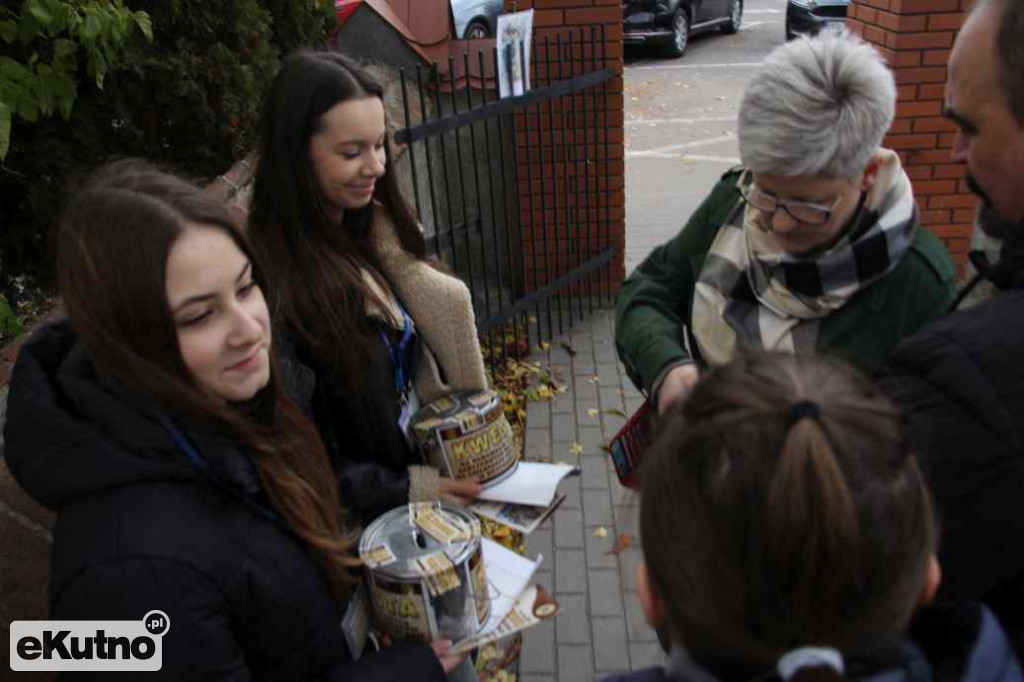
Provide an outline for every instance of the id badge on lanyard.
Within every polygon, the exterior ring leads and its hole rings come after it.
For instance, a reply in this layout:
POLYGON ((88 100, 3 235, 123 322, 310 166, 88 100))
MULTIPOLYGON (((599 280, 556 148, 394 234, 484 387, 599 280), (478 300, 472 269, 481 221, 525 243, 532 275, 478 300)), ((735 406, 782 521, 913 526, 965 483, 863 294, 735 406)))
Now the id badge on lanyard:
POLYGON ((420 408, 420 401, 413 385, 414 380, 412 362, 406 362, 410 346, 415 341, 412 320, 402 307, 404 325, 401 339, 396 349, 387 333, 382 329, 380 330, 381 338, 389 352, 395 375, 395 388, 400 408, 397 426, 405 438, 410 449, 416 450, 415 441, 411 429, 411 420, 413 416, 420 408))
POLYGON ((365 648, 370 628, 370 607, 365 583, 361 582, 351 598, 342 622, 342 629, 352 660, 359 660, 365 648))

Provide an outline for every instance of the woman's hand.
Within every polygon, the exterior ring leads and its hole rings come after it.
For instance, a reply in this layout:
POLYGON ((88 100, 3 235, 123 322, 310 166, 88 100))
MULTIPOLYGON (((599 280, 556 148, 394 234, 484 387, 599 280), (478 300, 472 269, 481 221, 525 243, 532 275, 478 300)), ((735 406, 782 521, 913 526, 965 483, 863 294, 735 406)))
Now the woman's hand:
POLYGON ((685 399, 693 389, 699 379, 699 372, 696 364, 688 363, 671 369, 663 380, 658 392, 657 400, 658 414, 664 414, 671 405, 685 399))
POLYGON ((447 503, 458 506, 466 506, 472 498, 477 498, 482 491, 482 487, 479 483, 469 480, 455 480, 442 477, 439 481, 439 493, 442 500, 447 503))
POLYGON ((431 643, 431 647, 442 666, 446 675, 453 670, 466 658, 467 653, 457 654, 448 654, 453 644, 451 640, 438 640, 431 643))

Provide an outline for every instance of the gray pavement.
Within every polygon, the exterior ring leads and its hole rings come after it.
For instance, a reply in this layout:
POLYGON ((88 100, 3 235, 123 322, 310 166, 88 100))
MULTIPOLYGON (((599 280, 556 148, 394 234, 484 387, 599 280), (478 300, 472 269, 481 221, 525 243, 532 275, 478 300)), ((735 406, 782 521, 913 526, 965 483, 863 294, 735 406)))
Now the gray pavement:
POLYGON ((529 460, 573 463, 581 467, 581 476, 566 478, 559 489, 568 497, 551 519, 528 537, 528 554, 545 556, 537 581, 553 590, 563 609, 557 619, 525 632, 519 678, 524 682, 587 682, 605 674, 644 668, 664 662, 655 634, 645 622, 635 591, 635 568, 640 558, 637 495, 619 484, 603 446, 624 424, 621 414, 630 414, 641 406, 643 397, 631 384, 615 354, 612 310, 598 310, 582 325, 552 342, 548 352, 536 352, 533 357, 561 377, 568 390, 551 401, 533 402, 528 407, 524 452, 529 460), (633 535, 634 545, 615 555, 611 551, 621 533, 633 535))
MULTIPOLYGON (((602 445, 620 429, 624 419, 604 411, 613 408, 631 415, 643 402, 614 354, 613 312, 603 309, 532 357, 558 371, 569 389, 551 401, 529 404, 524 455, 530 460, 572 462, 582 467, 582 476, 566 479, 560 488, 568 498, 554 516, 527 539, 530 555, 545 555, 537 581, 553 590, 563 609, 555 621, 526 631, 519 666, 521 682, 570 682, 595 680, 611 672, 637 670, 666 661, 652 629, 646 624, 635 589, 635 569, 641 557, 637 495, 619 485, 602 445), (616 556, 609 552, 622 533, 634 535, 634 545, 616 556), (564 340, 577 353, 573 356, 559 344, 564 340), (582 455, 573 455, 573 444, 582 445, 582 455)), ((769 50, 783 42, 784 0, 748 0, 743 29, 736 36, 709 35, 695 38, 681 60, 661 60, 648 51, 628 52, 625 74, 626 137, 626 268, 629 273, 653 248, 675 235, 725 171, 739 163, 735 121, 743 87, 769 50)))

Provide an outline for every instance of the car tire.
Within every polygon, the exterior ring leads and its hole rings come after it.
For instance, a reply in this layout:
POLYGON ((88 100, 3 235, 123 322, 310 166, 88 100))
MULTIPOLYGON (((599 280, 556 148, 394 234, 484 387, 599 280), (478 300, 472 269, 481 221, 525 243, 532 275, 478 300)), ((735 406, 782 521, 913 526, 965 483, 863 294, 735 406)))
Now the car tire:
POLYGON ((689 42, 690 24, 688 15, 681 6, 674 14, 671 22, 672 32, 672 36, 669 42, 663 47, 663 54, 668 57, 673 58, 681 57, 685 52, 689 42))
POLYGON ((464 39, 485 39, 491 36, 490 26, 483 19, 473 19, 467 26, 464 33, 464 39))
POLYGON ((796 38, 796 34, 791 30, 789 21, 788 16, 785 23, 785 38, 787 42, 792 40, 796 38))
POLYGON ((729 6, 728 21, 721 27, 721 31, 725 34, 736 34, 740 29, 742 21, 743 9, 743 0, 731 0, 729 6))

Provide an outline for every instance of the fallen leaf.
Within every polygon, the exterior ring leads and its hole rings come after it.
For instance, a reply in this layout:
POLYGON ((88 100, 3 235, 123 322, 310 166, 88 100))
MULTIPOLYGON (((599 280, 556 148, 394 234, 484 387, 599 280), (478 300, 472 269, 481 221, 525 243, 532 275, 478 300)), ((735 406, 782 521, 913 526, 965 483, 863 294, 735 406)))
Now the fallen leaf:
POLYGON ((616 408, 607 408, 603 410, 603 414, 607 414, 621 417, 625 419, 627 416, 623 410, 616 408))
POLYGON ((608 536, 608 531, 603 527, 598 527, 594 532, 594 536, 600 538, 604 538, 608 536))
POLYGON ((577 351, 569 344, 563 341, 560 345, 562 348, 566 350, 570 357, 574 357, 577 355, 577 351))
POLYGON ((540 349, 544 351, 545 351, 549 350, 550 346, 550 342, 544 341, 540 343, 540 349))
POLYGON ((591 408, 587 410, 587 412, 588 416, 592 418, 597 417, 599 413, 599 410, 595 408, 591 408))
POLYGON ((599 383, 600 381, 600 376, 595 374, 590 380, 591 383, 599 383))
POLYGON ((619 535, 615 545, 609 550, 608 554, 617 555, 633 545, 634 541, 634 535, 624 533, 619 535))
POLYGON ((579 456, 584 453, 584 449, 581 443, 575 442, 571 445, 569 450, 571 454, 575 456, 579 456))

